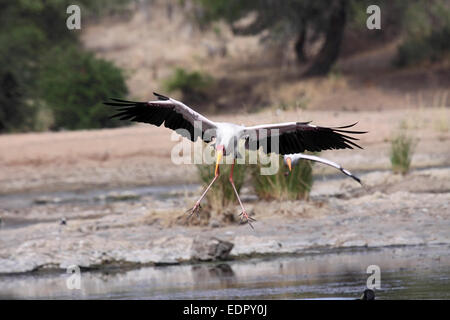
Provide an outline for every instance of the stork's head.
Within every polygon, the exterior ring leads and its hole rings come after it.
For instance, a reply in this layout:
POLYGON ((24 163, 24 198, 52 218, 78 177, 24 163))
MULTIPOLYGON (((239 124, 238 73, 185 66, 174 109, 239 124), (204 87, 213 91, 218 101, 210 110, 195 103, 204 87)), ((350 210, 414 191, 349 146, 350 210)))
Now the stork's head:
POLYGON ((284 160, 286 161, 286 165, 288 166, 290 173, 292 170, 292 159, 289 157, 288 157, 284 160))
POLYGON ((285 175, 289 175, 289 174, 292 170, 292 168, 293 162, 291 157, 286 155, 284 157, 284 164, 288 167, 289 171, 290 172, 286 172, 285 175))

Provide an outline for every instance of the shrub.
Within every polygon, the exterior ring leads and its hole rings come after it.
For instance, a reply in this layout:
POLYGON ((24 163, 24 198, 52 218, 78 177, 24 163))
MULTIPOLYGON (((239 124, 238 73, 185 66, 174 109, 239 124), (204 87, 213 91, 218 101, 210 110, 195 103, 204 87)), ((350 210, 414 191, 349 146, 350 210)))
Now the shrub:
POLYGON ((30 23, 28 26, 19 26, 13 27, 5 24, 2 34, 0 32, 0 132, 9 132, 26 131, 34 129, 34 122, 36 109, 30 96, 33 90, 34 76, 36 65, 33 60, 34 55, 42 48, 42 42, 45 37, 39 29, 30 23))
POLYGON ((119 121, 110 119, 111 111, 101 103, 111 96, 120 98, 126 95, 127 90, 122 72, 111 63, 101 59, 95 58, 93 54, 82 51, 75 46, 57 47, 47 54, 42 62, 38 79, 38 88, 40 95, 45 103, 53 111, 54 128, 76 129, 93 128, 113 127, 121 125, 119 121))
MULTIPOLYGON (((119 123, 108 120, 108 111, 100 108, 99 101, 93 102, 99 96, 104 97, 99 92, 108 91, 116 96, 125 94, 124 86, 122 77, 117 75, 117 69, 83 52, 82 47, 76 47, 79 43, 78 39, 80 32, 68 30, 66 24, 67 15, 66 8, 73 2, 68 0, 39 0, 5 1, 0 0, 0 68, 0 132, 9 132, 35 130, 47 130, 51 121, 56 120, 55 127, 77 128, 111 126, 119 123), (76 76, 83 71, 97 73, 84 83, 76 76), (71 119, 62 120, 66 116, 71 119), (57 90, 61 90, 59 96, 57 90)), ((83 20, 88 17, 97 17, 103 14, 126 7, 130 0, 104 0, 94 1, 80 0, 76 3, 82 6, 83 20)))
POLYGON ((279 158, 279 169, 277 173, 273 175, 260 175, 261 164, 252 166, 251 174, 252 176, 252 183, 259 198, 268 200, 273 199, 282 200, 307 199, 311 190, 313 184, 312 167, 312 163, 309 161, 305 161, 301 160, 297 165, 292 167, 292 171, 287 175, 287 168, 284 164, 282 155, 279 158))
POLYGON ((408 136, 404 132, 400 132, 391 142, 390 159, 393 173, 397 173, 406 174, 410 168, 411 160, 414 150, 415 145, 413 139, 408 136))
POLYGON ((410 6, 406 14, 406 36, 404 42, 399 46, 395 64, 399 66, 406 66, 426 60, 435 61, 441 59, 444 55, 450 51, 450 18, 450 6, 440 0, 432 1, 419 1, 415 4, 410 6))
POLYGON ((208 75, 204 73, 197 71, 193 71, 191 72, 187 71, 182 68, 176 68, 172 76, 167 79, 165 83, 166 89, 171 92, 179 89, 183 93, 189 93, 194 91, 206 89, 210 85, 212 78, 208 75))
POLYGON ((0 132, 8 132, 25 131, 33 129, 33 123, 35 115, 35 109, 30 105, 23 101, 23 93, 21 92, 21 88, 14 75, 10 72, 6 72, 2 74, 0 73, 0 132))
POLYGON ((190 72, 182 68, 176 68, 174 72, 170 77, 166 79, 163 85, 165 90, 171 92, 179 90, 182 94, 183 101, 188 104, 199 104, 204 103, 204 100, 207 100, 207 89, 210 88, 213 83, 213 78, 207 74, 198 71, 194 71, 190 72))
POLYGON ((418 39, 407 39, 398 49, 396 64, 399 66, 407 66, 425 60, 436 61, 440 59, 444 54, 450 50, 450 42, 447 40, 450 39, 450 27, 448 29, 436 31, 426 37, 418 39))

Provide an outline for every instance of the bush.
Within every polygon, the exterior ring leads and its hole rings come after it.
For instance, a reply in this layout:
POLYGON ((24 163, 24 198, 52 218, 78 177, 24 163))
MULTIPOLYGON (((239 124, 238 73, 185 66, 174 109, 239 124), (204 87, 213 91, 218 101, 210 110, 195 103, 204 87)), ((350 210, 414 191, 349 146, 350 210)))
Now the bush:
POLYGON ((6 72, 0 75, 0 132, 6 132, 27 131, 33 128, 33 123, 35 115, 35 111, 33 107, 23 101, 23 95, 21 92, 20 87, 13 74, 6 72))
POLYGON ((42 47, 41 43, 45 38, 38 28, 31 24, 27 26, 22 26, 14 28, 6 26, 4 31, 0 35, 0 132, 11 132, 26 131, 34 129, 34 119, 36 111, 30 99, 27 99, 32 91, 33 76, 36 69, 32 59, 34 54, 42 47))
POLYGON ((407 134, 401 131, 391 142, 390 159, 393 173, 398 173, 405 174, 409 171, 411 162, 412 155, 414 151, 414 146, 415 148, 414 142, 412 138, 406 135, 407 134))
POLYGON ((418 39, 407 39, 398 49, 396 64, 399 66, 408 66, 423 61, 428 60, 433 62, 441 59, 444 55, 444 54, 450 50, 450 29, 450 25, 448 29, 436 31, 426 37, 418 39))
MULTIPOLYGON (((81 48, 75 46, 79 44, 78 37, 81 32, 69 31, 66 26, 67 13, 66 9, 72 2, 68 0, 39 0, 5 1, 0 0, 0 27, 2 31, 0 35, 0 132, 11 132, 48 129, 50 121, 54 118, 64 124, 55 123, 58 127, 75 128, 112 126, 118 123, 108 120, 109 112, 101 108, 98 101, 94 102, 96 96, 105 96, 97 93, 107 91, 115 96, 124 95, 122 76, 117 76, 117 69, 83 52, 81 48), (83 90, 83 85, 75 80, 75 74, 80 72, 79 66, 87 72, 96 72, 83 90), (81 93, 80 105, 75 106, 73 100, 77 93, 81 93), (68 114, 71 118, 76 111, 81 112, 68 121, 60 121, 68 114), (63 112, 61 108, 67 108, 69 112, 63 112), (56 93, 62 88, 61 95, 56 93), (67 66, 68 70, 63 69, 67 66)), ((98 16, 110 8, 125 7, 130 0, 109 0, 93 1, 81 0, 76 3, 82 7, 83 19, 87 16, 98 16), (102 8, 101 13, 94 8, 102 8)))
POLYGON ((399 66, 406 66, 426 60, 433 61, 441 59, 444 55, 450 51, 450 6, 440 0, 432 1, 419 1, 408 9, 406 16, 406 28, 407 32, 404 42, 399 46, 395 64, 399 66))
POLYGON ((101 59, 95 58, 93 54, 82 51, 76 46, 68 47, 57 47, 50 51, 43 59, 38 77, 38 88, 40 96, 53 113, 54 123, 52 128, 78 129, 112 127, 122 125, 119 121, 110 119, 111 111, 101 103, 110 97, 123 97, 128 93, 122 72, 111 63, 101 59))
POLYGON ((279 169, 277 173, 273 175, 260 175, 261 164, 252 166, 251 174, 252 176, 252 183, 259 198, 268 200, 273 199, 282 200, 307 199, 311 190, 313 184, 312 167, 312 163, 309 161, 305 161, 301 160, 297 165, 292 167, 292 170, 287 176, 286 173, 288 169, 284 164, 283 158, 281 155, 279 161, 279 169))
POLYGON ((207 94, 207 90, 213 83, 212 77, 207 74, 198 71, 194 71, 190 72, 185 70, 181 68, 176 68, 172 76, 165 80, 164 87, 167 91, 171 92, 179 90, 183 96, 183 100, 188 104, 195 104, 202 103, 206 98, 207 94))

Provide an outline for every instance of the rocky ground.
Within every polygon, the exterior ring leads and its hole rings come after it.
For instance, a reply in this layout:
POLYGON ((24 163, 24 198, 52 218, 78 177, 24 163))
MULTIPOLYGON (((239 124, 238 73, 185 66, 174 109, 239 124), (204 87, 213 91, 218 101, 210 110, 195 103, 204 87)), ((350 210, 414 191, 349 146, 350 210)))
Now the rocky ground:
MULTIPOLYGON (((316 180, 309 201, 258 201, 248 186, 243 189, 243 198, 248 210, 257 219, 254 230, 230 218, 238 215, 239 207, 230 208, 226 219, 213 215, 207 224, 186 223, 185 210, 192 206, 201 190, 194 165, 174 165, 170 160, 171 148, 178 142, 170 141, 170 131, 145 125, 109 130, 9 135, 0 136, 0 274, 27 272, 44 268, 64 268, 74 263, 83 267, 126 266, 180 263, 221 258, 235 259, 257 255, 298 253, 323 248, 376 247, 406 245, 450 244, 450 151, 447 108, 426 109, 357 112, 339 111, 330 112, 293 110, 289 111, 268 110, 254 114, 222 116, 218 120, 249 124, 294 119, 320 119, 319 124, 341 125, 360 120, 357 128, 370 131, 360 139, 364 150, 324 152, 322 156, 339 163, 362 178, 366 188, 361 187, 354 181, 329 168, 319 165, 314 166, 316 180), (389 169, 389 140, 400 127, 405 129, 417 140, 411 172, 405 176, 393 174, 389 169), (157 192, 136 194, 136 186, 148 186, 162 189, 157 192), (65 201, 78 196, 88 197, 90 201, 65 201)), ((208 215, 206 207, 201 214, 208 215)))
POLYGON ((3 210, 2 215, 4 222, 1 232, 0 259, 0 274, 25 272, 46 268, 64 268, 74 264, 88 268, 111 266, 127 266, 175 264, 200 260, 235 259, 265 255, 296 253, 327 248, 376 247, 407 245, 423 245, 450 244, 450 188, 450 168, 415 171, 406 177, 384 172, 374 172, 361 175, 367 190, 360 189, 351 179, 335 179, 317 183, 310 201, 265 202, 252 200, 247 190, 244 195, 249 210, 257 220, 254 230, 237 222, 225 223, 214 215, 207 226, 186 226, 183 211, 194 202, 195 195, 178 193, 164 199, 147 196, 138 200, 116 201, 94 204, 47 203, 25 208, 3 210), (19 225, 8 227, 8 222, 18 218, 23 219, 19 225), (409 191, 402 190, 404 185, 413 186, 409 191), (60 223, 63 216, 66 224, 60 223))

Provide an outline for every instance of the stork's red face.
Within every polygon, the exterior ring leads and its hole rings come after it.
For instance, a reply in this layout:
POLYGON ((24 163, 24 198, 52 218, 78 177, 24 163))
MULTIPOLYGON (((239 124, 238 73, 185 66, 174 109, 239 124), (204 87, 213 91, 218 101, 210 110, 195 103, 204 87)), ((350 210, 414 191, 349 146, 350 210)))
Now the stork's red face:
POLYGON ((224 145, 218 145, 216 148, 216 160, 215 175, 217 176, 219 172, 219 164, 223 156, 224 150, 224 145))

